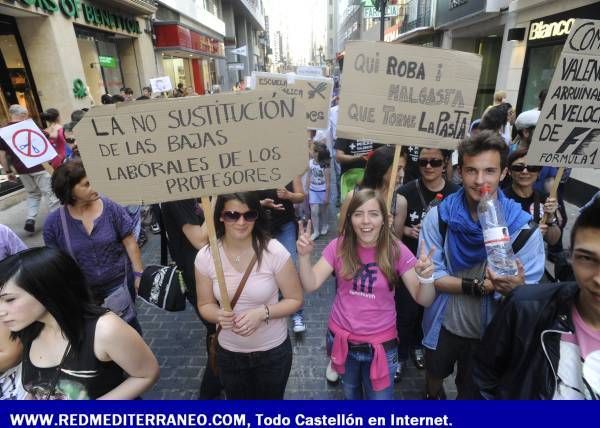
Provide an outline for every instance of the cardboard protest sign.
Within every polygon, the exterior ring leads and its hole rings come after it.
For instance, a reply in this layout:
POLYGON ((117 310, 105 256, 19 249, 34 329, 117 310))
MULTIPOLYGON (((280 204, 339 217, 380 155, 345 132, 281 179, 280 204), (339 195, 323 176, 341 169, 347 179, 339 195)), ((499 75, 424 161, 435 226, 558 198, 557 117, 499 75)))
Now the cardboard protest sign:
POLYGON ((409 45, 359 41, 347 43, 341 83, 339 114, 336 132, 338 137, 362 140, 373 140, 379 143, 447 148, 455 148, 458 140, 465 137, 469 129, 481 68, 482 59, 479 55, 469 53, 409 45))
POLYGON ((123 103, 92 108, 74 129, 86 171, 95 189, 122 204, 143 204, 253 190, 283 187, 306 169, 306 132, 304 124, 305 107, 295 99, 270 92, 251 91, 245 92, 149 101, 142 103, 123 103))
POLYGON ((169 76, 161 77, 150 79, 150 84, 153 93, 159 93, 167 91, 171 91, 173 88, 172 83, 169 76))
POLYGON ((333 81, 331 78, 304 76, 289 74, 281 74, 258 72, 253 72, 254 86, 257 90, 264 89, 275 89, 287 95, 297 99, 305 105, 306 109, 306 128, 311 129, 324 129, 328 127, 330 105, 332 96, 333 86, 333 81))
POLYGON ((600 147, 600 21, 588 20, 577 20, 572 27, 555 70, 531 143, 527 158, 527 162, 533 165, 540 165, 588 168, 600 168, 600 158, 598 154, 600 147))
POLYGON ((0 137, 5 141, 12 151, 21 161, 27 168, 30 168, 52 160, 58 155, 54 148, 41 130, 40 130, 32 119, 28 119, 9 126, 4 127, 0 129, 0 137))

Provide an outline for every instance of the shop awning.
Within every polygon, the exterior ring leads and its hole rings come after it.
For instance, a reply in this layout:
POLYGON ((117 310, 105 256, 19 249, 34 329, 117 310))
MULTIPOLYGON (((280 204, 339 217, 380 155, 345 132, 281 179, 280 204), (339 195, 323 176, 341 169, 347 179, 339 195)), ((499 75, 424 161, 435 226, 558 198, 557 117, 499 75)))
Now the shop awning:
POLYGON ((220 58, 225 58, 224 51, 224 43, 222 39, 217 39, 197 32, 177 24, 154 24, 154 30, 156 37, 156 50, 173 56, 192 57, 208 56, 220 58), (183 55, 175 54, 176 53, 183 53, 183 55))

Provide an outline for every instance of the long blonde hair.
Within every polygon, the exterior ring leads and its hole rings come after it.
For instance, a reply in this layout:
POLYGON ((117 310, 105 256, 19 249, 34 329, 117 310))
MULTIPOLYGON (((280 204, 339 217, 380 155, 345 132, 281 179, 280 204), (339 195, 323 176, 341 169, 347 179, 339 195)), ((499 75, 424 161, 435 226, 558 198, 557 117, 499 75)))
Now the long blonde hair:
POLYGON ((344 221, 344 226, 341 238, 338 242, 337 254, 341 257, 342 263, 342 267, 341 276, 347 279, 352 278, 359 272, 362 267, 362 263, 359 258, 357 248, 359 244, 357 236, 352 224, 351 218, 354 212, 361 206, 370 200, 375 199, 379 206, 382 216, 384 220, 376 244, 376 263, 388 282, 391 291, 398 284, 399 278, 395 265, 400 256, 400 248, 397 241, 387 225, 388 211, 383 197, 376 191, 372 189, 367 188, 355 191, 349 204, 344 221))

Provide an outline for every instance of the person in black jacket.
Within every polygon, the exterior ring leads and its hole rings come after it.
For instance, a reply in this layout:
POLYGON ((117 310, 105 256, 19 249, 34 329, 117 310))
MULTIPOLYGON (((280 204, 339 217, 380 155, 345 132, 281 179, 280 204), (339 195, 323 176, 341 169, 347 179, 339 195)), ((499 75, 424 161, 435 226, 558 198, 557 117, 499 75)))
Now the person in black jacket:
POLYGON ((475 359, 474 378, 482 397, 488 399, 600 399, 600 199, 582 211, 572 230, 571 239, 571 257, 576 283, 533 287, 517 287, 502 306, 487 329, 475 359))

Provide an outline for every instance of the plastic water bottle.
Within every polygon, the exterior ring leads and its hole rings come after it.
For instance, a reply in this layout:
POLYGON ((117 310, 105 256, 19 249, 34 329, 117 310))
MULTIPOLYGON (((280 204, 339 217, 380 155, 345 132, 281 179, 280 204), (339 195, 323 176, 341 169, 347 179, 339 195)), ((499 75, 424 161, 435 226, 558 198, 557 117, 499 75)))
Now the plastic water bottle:
POLYGON ((481 198, 477 210, 479 221, 483 230, 484 242, 487 254, 488 265, 497 275, 504 276, 510 276, 518 274, 516 260, 513 252, 510 238, 508 228, 501 209, 497 199, 492 196, 490 186, 485 184, 481 189, 481 198))

